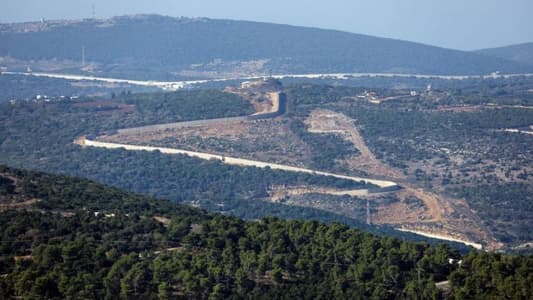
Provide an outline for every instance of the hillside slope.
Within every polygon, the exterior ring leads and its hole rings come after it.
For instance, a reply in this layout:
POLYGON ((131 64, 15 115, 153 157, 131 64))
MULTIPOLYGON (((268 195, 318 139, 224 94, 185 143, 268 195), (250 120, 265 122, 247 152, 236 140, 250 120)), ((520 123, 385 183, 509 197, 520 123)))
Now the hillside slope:
POLYGON ((34 69, 79 72, 83 49, 86 63, 84 70, 91 70, 106 75, 153 78, 198 77, 227 75, 266 74, 271 70, 276 73, 386 72, 436 74, 487 74, 497 70, 504 73, 518 73, 533 72, 533 67, 513 62, 472 53, 446 49, 404 41, 369 36, 338 31, 265 23, 199 18, 195 19, 143 15, 120 17, 104 20, 62 21, 38 23, 6 24, 0 25, 0 56, 8 57, 4 62, 25 69, 28 61, 42 61, 42 65, 34 64, 34 69))
POLYGON ((526 64, 533 65, 533 42, 529 43, 526 43, 495 48, 484 49, 476 51, 477 53, 493 57, 505 59, 517 62, 526 64))
POLYGON ((87 180, 22 171, 0 166, 0 225, 2 229, 2 241, 0 249, 0 298, 59 299, 69 298, 100 299, 213 298, 336 298, 423 299, 438 299, 441 295, 435 283, 449 278, 451 298, 499 298, 505 296, 526 299, 533 295, 531 286, 532 262, 530 257, 511 257, 499 255, 471 253, 464 257, 460 268, 448 259, 460 260, 460 255, 443 246, 433 247, 421 243, 403 242, 396 239, 375 237, 340 224, 324 225, 317 222, 287 221, 269 218, 254 222, 245 222, 235 218, 212 214, 163 201, 119 191, 87 180), (486 272, 494 267, 498 272, 486 272))

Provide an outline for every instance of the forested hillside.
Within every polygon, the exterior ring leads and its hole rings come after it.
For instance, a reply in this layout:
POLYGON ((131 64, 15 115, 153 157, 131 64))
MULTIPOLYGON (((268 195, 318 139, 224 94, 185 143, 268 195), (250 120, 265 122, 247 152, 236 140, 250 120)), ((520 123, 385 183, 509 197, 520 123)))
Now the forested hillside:
MULTIPOLYGON (((152 195, 177 202, 197 205, 203 208, 248 219, 254 219, 266 216, 318 220, 326 222, 337 220, 356 227, 397 236, 407 236, 388 227, 380 228, 367 225, 355 219, 317 209, 290 206, 262 201, 271 185, 287 184, 291 185, 314 184, 338 188, 365 187, 354 182, 322 176, 265 169, 224 165, 218 161, 206 161, 182 155, 169 156, 160 153, 132 152, 122 150, 84 149, 72 142, 82 134, 96 134, 134 126, 200 119, 206 119, 249 114, 252 110, 250 105, 237 96, 212 90, 180 91, 173 93, 159 93, 124 95, 117 95, 116 99, 88 99, 7 103, 0 104, 0 163, 12 166, 88 178, 130 191, 152 195)), ((411 234, 409 238, 416 239, 421 237, 411 234)))
MULTIPOLYGON (((488 74, 495 71, 507 73, 524 73, 533 71, 533 67, 510 61, 467 52, 446 49, 409 42, 337 31, 264 23, 201 18, 193 19, 145 15, 141 16, 120 17, 106 20, 50 21, 35 23, 0 25, 0 56, 23 61, 46 61, 46 67, 67 72, 80 72, 80 66, 76 69, 76 62, 82 62, 82 48, 87 66, 105 75, 155 79, 168 79, 191 76, 231 74, 267 74, 271 70, 276 73, 388 72, 399 73, 450 74, 488 74)), ((25 70, 28 63, 14 63, 25 70)))
MULTIPOLYGON (((532 238, 531 227, 533 207, 531 199, 531 175, 533 140, 531 134, 518 134, 502 131, 502 128, 527 128, 533 120, 532 102, 533 94, 528 91, 533 85, 530 79, 517 79, 499 80, 495 82, 479 82, 469 87, 434 91, 432 95, 399 98, 383 102, 378 105, 363 101, 357 102, 352 100, 354 94, 360 93, 359 89, 318 85, 297 85, 289 90, 288 96, 291 100, 290 113, 304 118, 316 107, 326 108, 352 116, 360 127, 366 142, 378 158, 399 169, 410 178, 426 188, 466 200, 500 241, 518 246, 522 244, 527 245, 532 238)), ((339 157, 350 152, 352 148, 338 143, 334 153, 339 157)), ((393 91, 389 90, 376 90, 384 99, 393 91)), ((319 145, 319 149, 329 149, 319 145)))
MULTIPOLYGON (((323 196, 312 197, 313 205, 295 205, 290 202, 275 202, 271 196, 273 186, 314 186, 337 189, 365 188, 365 184, 322 176, 248 167, 230 166, 217 161, 206 161, 181 155, 86 148, 76 145, 72 142, 82 135, 99 135, 122 128, 181 121, 247 115, 254 111, 250 103, 235 95, 213 90, 185 90, 172 93, 118 94, 110 98, 67 99, 56 101, 22 101, 0 104, 0 163, 16 167, 83 177, 121 188, 248 219, 272 216, 295 219, 312 219, 326 222, 341 221, 354 227, 392 236, 406 236, 386 226, 369 226, 365 224, 366 204, 359 197, 329 199, 323 196)), ((353 146, 338 136, 309 133, 305 121, 311 111, 321 108, 344 113, 355 119, 367 143, 378 158, 402 171, 417 187, 436 190, 467 201, 470 206, 497 238, 511 248, 526 246, 532 235, 529 229, 532 208, 528 199, 532 142, 530 135, 505 132, 501 128, 521 128, 530 124, 532 111, 523 107, 531 104, 531 80, 523 78, 476 82, 473 86, 420 96, 387 101, 378 105, 352 99, 365 89, 302 84, 288 87, 289 114, 278 120, 280 131, 285 131, 309 144, 308 167, 343 173, 348 171, 336 167, 348 165, 342 161, 351 155, 359 155, 353 146), (466 163, 456 164, 458 157, 466 163)), ((372 201, 371 214, 392 211, 387 205, 403 204, 403 200, 391 194, 372 201)), ((379 89, 384 98, 399 92, 395 90, 379 89)), ((263 139, 261 134, 254 130, 256 139, 263 139)), ((410 204, 416 210, 418 200, 410 204)), ((255 130, 261 124, 252 124, 255 130)), ((353 173, 359 177, 366 173, 353 173)), ((218 146, 226 145, 217 141, 218 146)))
POLYGON ((317 222, 287 221, 271 218, 248 222, 191 208, 106 187, 87 180, 42 174, 0 167, 0 225, 3 229, 0 246, 0 298, 62 299, 67 298, 132 299, 207 298, 211 299, 236 298, 306 298, 439 299, 445 295, 452 299, 476 299, 497 298, 530 299, 533 295, 532 286, 533 262, 532 257, 471 253, 464 257, 444 246, 432 247, 422 243, 405 242, 391 238, 380 238, 337 223, 328 226, 317 222), (444 295, 434 283, 450 279, 444 295))

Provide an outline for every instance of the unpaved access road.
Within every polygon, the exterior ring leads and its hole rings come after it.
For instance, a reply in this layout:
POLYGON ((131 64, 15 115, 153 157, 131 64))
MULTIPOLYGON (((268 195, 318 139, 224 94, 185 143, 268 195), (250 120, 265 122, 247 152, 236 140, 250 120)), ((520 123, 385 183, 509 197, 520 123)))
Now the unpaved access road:
POLYGON ((305 122, 309 127, 308 131, 314 133, 322 133, 341 134, 346 141, 351 142, 361 154, 353 158, 348 162, 351 167, 365 171, 369 173, 394 179, 403 179, 404 177, 401 173, 378 160, 367 146, 355 125, 356 121, 341 113, 325 109, 314 109, 305 122))

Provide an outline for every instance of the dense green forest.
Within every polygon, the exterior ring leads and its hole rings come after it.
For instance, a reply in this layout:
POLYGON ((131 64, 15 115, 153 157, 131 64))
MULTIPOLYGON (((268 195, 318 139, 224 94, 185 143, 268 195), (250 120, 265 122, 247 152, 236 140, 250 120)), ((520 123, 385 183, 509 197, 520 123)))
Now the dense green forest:
POLYGON ((464 257, 444 245, 433 247, 423 243, 406 242, 387 237, 377 237, 338 223, 327 225, 314 221, 286 221, 274 218, 266 218, 252 222, 215 214, 161 200, 124 192, 83 179, 49 175, 0 167, 0 225, 3 229, 0 246, 0 297, 33 299, 94 298, 104 299, 238 298, 407 299, 439 299, 445 296, 451 299, 481 299, 494 298, 531 299, 532 293, 533 259, 527 256, 510 256, 472 252, 464 257), (443 294, 434 283, 450 279, 443 294))
POLYGON ((371 72, 442 74, 489 74, 495 71, 510 73, 527 73, 533 71, 530 65, 474 53, 440 48, 409 42, 337 31, 255 22, 207 19, 176 18, 157 16, 136 16, 130 17, 119 17, 107 20, 88 20, 64 23, 51 21, 29 27, 37 30, 21 33, 21 24, 0 24, 0 55, 25 60, 60 60, 81 61, 81 48, 85 46, 85 60, 99 64, 99 71, 108 76, 167 80, 176 78, 176 72, 181 70, 204 71, 223 71, 231 68, 235 62, 260 61, 266 62, 256 71, 267 73, 270 69, 277 73, 310 73, 371 72))

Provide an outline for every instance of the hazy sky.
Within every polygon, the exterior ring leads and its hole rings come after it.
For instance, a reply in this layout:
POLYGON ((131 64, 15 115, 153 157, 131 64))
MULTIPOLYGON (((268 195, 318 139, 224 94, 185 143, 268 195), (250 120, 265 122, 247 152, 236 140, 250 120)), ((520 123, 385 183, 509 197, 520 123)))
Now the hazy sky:
POLYGON ((154 13, 173 16, 204 17, 249 20, 270 22, 317 27, 343 30, 351 32, 402 39, 451 48, 468 50, 526 42, 533 42, 533 0, 329 0, 325 1, 277 0, 254 1, 250 0, 130 0, 126 1, 102 0, 0 0, 0 22, 13 22, 45 19, 84 18, 92 17, 92 8, 94 4, 96 18, 101 18, 119 15, 141 13, 154 13))

